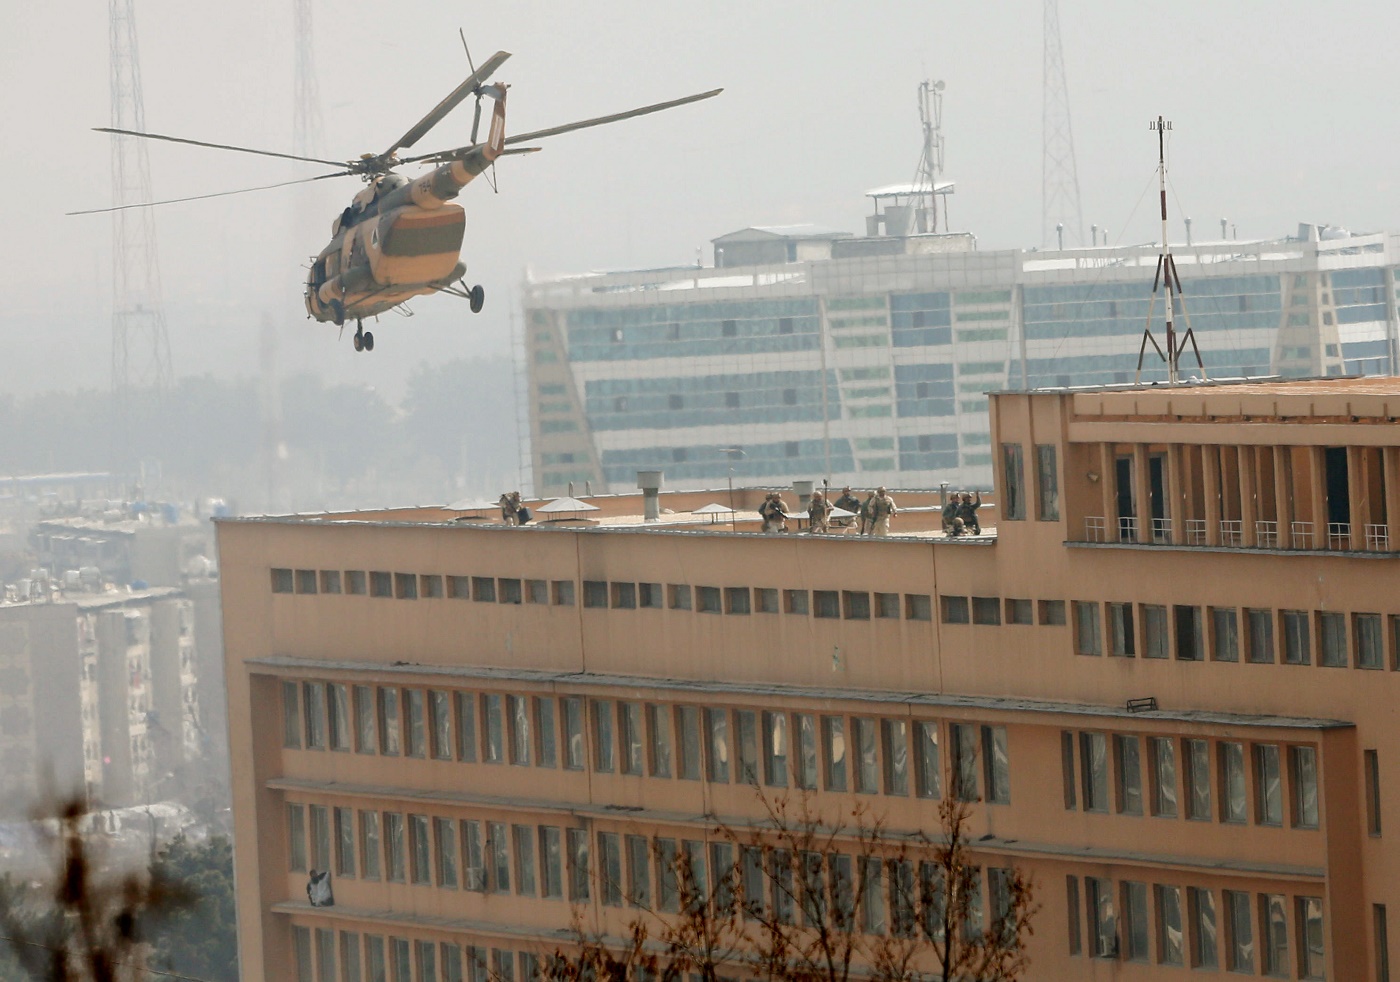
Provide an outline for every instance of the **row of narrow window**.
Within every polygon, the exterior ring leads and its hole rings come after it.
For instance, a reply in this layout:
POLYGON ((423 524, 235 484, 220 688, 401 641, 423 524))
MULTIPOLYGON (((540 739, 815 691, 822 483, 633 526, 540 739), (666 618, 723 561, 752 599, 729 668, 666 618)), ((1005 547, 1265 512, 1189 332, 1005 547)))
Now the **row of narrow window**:
POLYGON ((1081 879, 1072 875, 1066 877, 1069 953, 1073 955, 1209 970, 1225 970, 1288 979, 1319 980, 1325 978, 1325 943, 1322 898, 1299 895, 1265 894, 1166 884, 1083 877, 1082 899, 1087 938, 1081 928, 1081 879), (1290 947, 1290 906, 1296 943, 1290 947))
POLYGON ((535 953, 444 942, 341 931, 328 928, 293 925, 292 934, 296 982, 517 982, 540 982, 543 976, 540 956, 535 953))
MULTIPOLYGON (((601 831, 452 818, 429 815, 288 802, 289 859, 292 872, 334 869, 337 877, 581 903, 595 898, 603 905, 672 914, 709 905, 726 915, 734 911, 749 921, 770 918, 784 924, 820 924, 877 935, 939 937, 944 921, 945 871, 937 861, 906 855, 853 854, 834 848, 823 851, 601 831)), ((987 892, 994 921, 1008 915, 1010 869, 987 869, 987 892)), ((969 939, 983 932, 981 868, 968 877, 970 915, 962 922, 969 939)))
MULTIPOLYGON (((582 582, 582 605, 586 608, 621 609, 667 609, 722 614, 781 613, 822 618, 859 620, 880 619, 931 621, 930 595, 838 590, 805 590, 586 580, 582 582)), ((274 594, 344 594, 407 600, 446 598, 491 603, 573 606, 576 598, 575 581, 401 573, 273 568, 270 575, 274 594)))
POLYGON ((1319 828, 1318 763, 1315 745, 1286 745, 1148 735, 1144 761, 1142 737, 1130 734, 1062 731, 1062 778, 1065 809, 1135 816, 1151 816, 1227 823, 1282 827, 1286 818, 1293 829, 1319 828))
POLYGON ((943 791, 940 726, 946 726, 952 793, 963 800, 1010 804, 1009 745, 1005 726, 899 718, 808 714, 601 699, 287 680, 282 683, 283 744, 286 748, 428 758, 465 763, 505 764, 719 783, 762 784, 769 787, 941 798, 943 791))
POLYGON ((1400 616, 1389 615, 1389 632, 1381 613, 1214 607, 1073 601, 1074 643, 1078 654, 1166 659, 1173 655, 1179 660, 1272 664, 1309 665, 1315 662, 1322 667, 1350 667, 1372 670, 1385 670, 1387 638, 1391 641, 1391 667, 1400 670, 1400 616))

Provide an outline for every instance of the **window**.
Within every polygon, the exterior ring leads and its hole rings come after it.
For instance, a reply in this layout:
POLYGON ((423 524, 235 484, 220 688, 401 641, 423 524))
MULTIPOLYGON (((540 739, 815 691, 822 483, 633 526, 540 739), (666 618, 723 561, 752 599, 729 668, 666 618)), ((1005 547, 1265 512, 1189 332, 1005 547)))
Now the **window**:
POLYGON ((1025 516, 1023 462, 1023 447, 1019 444, 1002 444, 1002 462, 1004 497, 1003 517, 1007 520, 1023 520, 1025 516))
POLYGON ((972 611, 972 620, 974 624, 983 625, 1001 625, 1001 605, 999 599, 994 597, 971 597, 972 611))
POLYGON ((1212 648, 1214 660, 1222 662, 1237 662, 1239 658, 1237 611, 1233 608, 1211 608, 1212 648))
POLYGON ((529 696, 507 695, 507 722, 511 765, 529 766, 531 757, 531 746, 529 696))
POLYGON ((836 619, 841 616, 839 593, 835 591, 828 591, 818 590, 813 592, 814 616, 818 618, 836 619))
POLYGON ((554 605, 565 606, 573 606, 575 602, 575 585, 572 580, 565 581, 552 581, 552 597, 554 605))
POLYGON ((1253 749, 1254 780, 1255 788, 1255 820, 1257 824, 1269 826, 1283 826, 1283 805, 1279 746, 1272 744, 1254 744, 1253 749))
POLYGON ((1135 653, 1135 635, 1133 621, 1133 607, 1131 603, 1108 603, 1107 610, 1110 632, 1110 654, 1119 657, 1133 657, 1135 653))
POLYGON ((310 928, 294 925, 292 929, 293 939, 294 958, 297 966, 297 982, 313 982, 313 961, 310 928))
POLYGON ((475 703, 475 696, 472 692, 455 692, 456 714, 457 760, 473 764, 477 759, 477 737, 475 703))
POLYGON ((739 393, 735 391, 725 392, 725 404, 726 408, 739 408, 740 402, 739 393))
POLYGON ((271 587, 273 593, 290 594, 294 592, 293 573, 291 569, 273 568, 271 572, 271 587))
POLYGON ((1184 930, 1181 900, 1181 888, 1176 885, 1154 885, 1157 915, 1157 960, 1159 964, 1177 966, 1184 965, 1184 930))
POLYGON ((384 824, 385 865, 387 879, 392 882, 405 882, 406 849, 404 825, 404 817, 401 813, 386 812, 383 817, 384 824))
POLYGON ((1387 913, 1385 905, 1373 903, 1372 908, 1373 932, 1378 982, 1389 982, 1390 974, 1389 965, 1387 913))
POLYGON ((1080 733, 1080 751, 1084 809, 1093 812, 1108 812, 1109 783, 1107 752, 1107 739, 1105 734, 1093 732, 1080 733))
POLYGON ((400 754, 399 693, 396 687, 382 687, 378 690, 379 698, 378 717, 380 744, 380 754, 394 756, 400 754))
POLYGON ((869 620, 871 615, 871 607, 870 594, 866 592, 848 591, 842 591, 842 600, 843 616, 847 619, 869 620))
POLYGON ((1229 931, 1227 967, 1230 971, 1253 974, 1255 969, 1251 896, 1246 892, 1226 890, 1223 896, 1229 931))
POLYGON ((381 873, 381 838, 379 813, 375 811, 359 811, 362 878, 368 880, 379 880, 381 873))
POLYGON ((429 837, 429 822, 426 816, 409 814, 408 819, 410 869, 411 882, 415 884, 431 884, 431 869, 430 865, 431 847, 429 837))
POLYGON ((1075 759, 1076 755, 1075 746, 1075 734, 1070 731, 1061 731, 1061 757, 1063 802, 1066 810, 1077 810, 1077 793, 1075 759))
POLYGON ((629 582, 612 582, 611 587, 611 606, 615 609, 635 609, 637 605, 636 584, 629 582))
POLYGON ((637 583, 639 606, 643 608, 654 609, 663 609, 665 605, 662 585, 658 583, 644 583, 637 583))
POLYGON ((907 620, 926 621, 931 621, 931 598, 927 595, 910 594, 905 596, 905 616, 907 620))
POLYGON ((977 762, 978 749, 976 728, 969 724, 950 724, 950 736, 955 769, 953 773, 955 787, 951 790, 961 801, 979 801, 977 762))
POLYGON ((538 831, 539 837, 539 851, 541 859, 541 881, 542 895, 546 898, 563 898, 563 871, 561 832, 558 827, 540 826, 538 831))
POLYGON ((1284 644, 1284 664, 1306 665, 1311 663, 1308 611, 1284 610, 1281 614, 1283 626, 1284 644))
POLYGON ((511 868, 510 855, 510 846, 505 824, 500 822, 486 822, 488 852, 490 859, 490 889, 496 893, 509 893, 511 868))
POLYGON ((1204 652, 1201 611, 1197 606, 1177 605, 1173 608, 1176 636, 1176 656, 1179 660, 1196 661, 1204 660, 1204 652))
MULTIPOLYGON (((358 982, 362 979, 361 966, 360 935, 356 932, 349 932, 341 931, 340 936, 340 961, 342 973, 342 978, 348 982, 358 982)), ((447 977, 444 982, 463 982, 460 978, 447 977)))
POLYGON ((706 708, 704 713, 706 736, 706 764, 708 780, 714 783, 727 783, 729 779, 729 768, 727 714, 724 709, 706 708))
POLYGON ((702 767, 701 758, 700 718, 698 708, 690 706, 676 707, 679 777, 686 780, 700 780, 702 767))
POLYGON ((334 811, 335 871, 337 876, 355 877, 356 873, 354 813, 350 808, 336 807, 334 811))
POLYGON ((644 836, 628 835, 625 840, 627 856, 627 885, 626 898, 631 907, 649 908, 651 900, 650 855, 649 843, 644 836))
POLYGON ((496 603, 496 586, 494 578, 473 576, 471 582, 472 600, 479 602, 496 603))
POLYGON ((1052 445, 1035 445, 1037 472, 1037 518, 1041 521, 1057 521, 1059 517, 1058 481, 1056 463, 1056 447, 1052 445))
POLYGON ((1075 635, 1076 653, 1083 655, 1102 655, 1102 649, 1100 633, 1099 612, 1097 603, 1074 601, 1073 605, 1075 620, 1075 635))
POLYGON ((405 733, 405 755, 411 757, 425 757, 426 748, 425 708, 423 691, 418 689, 405 689, 404 694, 404 712, 406 724, 405 733))
POLYGON ((786 713, 766 711, 762 713, 763 731, 764 783, 770 787, 786 788, 788 784, 788 721, 786 713))
POLYGON ((1265 974, 1271 977, 1288 979, 1291 975, 1291 966, 1288 943, 1288 917, 1285 895, 1260 895, 1261 918, 1263 934, 1262 940, 1263 967, 1265 974))
POLYGON ((933 721, 918 721, 914 726, 915 741, 916 793, 920 798, 935 799, 941 798, 941 771, 938 730, 938 724, 933 721))
POLYGON ((618 842, 616 832, 598 832, 598 872, 600 879, 598 886, 603 904, 610 906, 622 906, 622 843, 618 842))
POLYGON ((1295 828, 1316 829, 1319 825, 1316 749, 1310 746, 1295 746, 1289 748, 1291 774, 1292 806, 1293 810, 1292 823, 1295 828))
POLYGON ((295 573, 295 593, 300 594, 317 594, 317 576, 315 570, 309 570, 297 569, 295 573))
POLYGON ((284 748, 300 749, 302 745, 302 735, 299 685, 295 682, 285 680, 282 684, 283 732, 283 744, 284 748))
POLYGON ((900 595, 896 593, 882 593, 876 592, 874 596, 874 613, 876 618, 883 619, 900 619, 900 595))
POLYGON ((1348 652, 1346 630, 1346 618, 1344 614, 1337 612, 1324 611, 1317 614, 1319 633, 1319 664, 1324 667, 1346 667, 1348 663, 1348 652))
POLYGON ((294 872, 307 872, 307 850, 304 806, 297 804, 287 804, 287 811, 289 854, 289 869, 294 872))
POLYGON ((672 722, 670 706, 665 705, 647 704, 646 709, 646 717, 649 751, 649 772, 652 777, 667 778, 672 777, 672 722))
POLYGON ((1061 600, 1042 600, 1038 602, 1039 612, 1039 623, 1043 626, 1062 626, 1066 625, 1065 608, 1065 602, 1061 600))
POLYGON ((436 982, 436 947, 434 942, 430 941, 419 940, 415 942, 416 958, 420 982, 436 982))
POLYGON ((1380 836, 1382 829, 1381 814, 1380 775, 1378 761, 1378 751, 1374 749, 1363 750, 1364 780, 1364 788, 1366 807, 1367 829, 1371 836, 1380 836))
POLYGON ((1192 924, 1192 966, 1196 968, 1207 968, 1212 969, 1218 967, 1218 945, 1214 893, 1210 890, 1205 888, 1189 887, 1188 892, 1188 902, 1192 924))
POLYGON ((1272 611, 1265 609, 1250 609, 1246 611, 1248 630, 1248 662, 1256 664, 1271 664, 1275 662, 1273 632, 1273 620, 1272 611))
POLYGON ((904 719, 881 719, 881 732, 883 747, 884 777, 884 793, 888 795, 907 796, 909 792, 908 743, 908 724, 904 719))
POLYGON ((730 319, 721 321, 722 337, 737 337, 737 321, 730 319))
POLYGON ((321 683, 305 682, 303 688, 305 718, 306 749, 323 750, 326 745, 326 721, 325 686, 321 683))
POLYGON ((677 610, 692 610, 692 591, 690 585, 676 584, 670 584, 668 588, 670 609, 677 610))
MULTIPOLYGON (((501 578, 498 582, 498 594, 499 602, 503 604, 520 604, 522 600, 522 587, 520 579, 514 578, 501 578)), ((426 581, 433 578, 423 577, 426 581)))
POLYGON ((712 586, 697 586, 696 591, 696 608, 698 612, 719 614, 722 610, 722 598, 720 588, 712 586))
POLYGON ((588 901, 588 829, 572 828, 567 830, 568 860, 568 900, 573 901, 588 901))
POLYGON ((1114 752, 1117 781, 1117 810, 1119 814, 1139 816, 1143 814, 1142 797, 1142 783, 1140 749, 1140 741, 1137 736, 1123 735, 1114 735, 1114 752))
POLYGON ((599 772, 612 773, 615 769, 613 703, 609 700, 591 700, 592 732, 594 748, 594 769, 599 772))
POLYGON ((608 604, 608 585, 606 581, 592 581, 584 580, 583 585, 583 607, 588 608, 606 608, 608 604))
POLYGON ((526 595, 527 602, 532 604, 547 605, 549 601, 549 581, 532 579, 525 581, 526 595))
POLYGON ((1113 959, 1119 956, 1119 946, 1117 930, 1117 919, 1111 881, 1087 876, 1085 882, 1087 902, 1091 919, 1093 947, 1092 957, 1113 959))
POLYGON ((365 595, 367 591, 366 575, 364 571, 345 571, 345 593, 353 595, 365 595))
POLYGON ((657 874, 657 907, 664 912, 674 913, 678 911, 680 894, 677 846, 674 839, 656 838, 654 842, 654 846, 657 874))
POLYGON ((811 714, 794 714, 794 721, 797 732, 797 757, 795 761, 795 774, 797 787, 804 790, 816 790, 818 786, 818 750, 816 724, 816 718, 811 714))
POLYGON ((481 696, 485 741, 482 757, 483 763, 501 763, 505 760, 504 718, 501 694, 487 693, 481 696))
POLYGON ((745 587, 726 587, 724 591, 725 597, 725 612, 729 614, 749 614, 751 610, 751 595, 749 589, 745 587))
POLYGON ((329 871, 331 867, 331 840, 330 817, 325 806, 311 804, 308 809, 310 840, 310 862, 313 870, 329 871))
POLYGON ((322 570, 319 575, 320 579, 320 592, 324 594, 342 594, 342 583, 341 572, 337 570, 322 570))
POLYGON ((418 599, 418 587, 417 578, 414 574, 406 573, 394 573, 394 596, 399 599, 418 599))
POLYGON ((370 596, 378 598, 391 598, 393 594, 392 573, 385 571, 371 571, 369 574, 370 596))
POLYGON ((450 598, 466 600, 470 599, 470 576, 450 575, 446 577, 447 593, 450 598))
POLYGON ((433 820, 435 854, 438 886, 450 889, 456 889, 458 884, 457 838, 454 820, 435 816, 433 820))
POLYGON ((430 751, 433 759, 452 760, 454 743, 452 736, 452 711, 449 693, 438 690, 428 690, 428 706, 431 740, 430 751))
POLYGON ((1006 599, 1005 604, 1005 611, 1006 623, 1017 625, 1030 625, 1034 623, 1032 601, 1028 599, 1006 599))
POLYGON ((708 893, 708 881, 706 873, 706 856, 703 842, 692 840, 682 840, 682 867, 685 873, 683 884, 683 894, 686 898, 688 905, 696 905, 705 903, 708 893))
POLYGON ((1153 806, 1152 815, 1160 817, 1174 818, 1178 816, 1176 766, 1174 741, 1169 737, 1149 737, 1149 743, 1151 750, 1153 806))
POLYGON ((1219 770, 1221 806, 1220 821, 1228 823, 1244 823, 1247 818, 1247 812, 1243 744, 1223 741, 1217 745, 1219 770))
POLYGON ((1353 616, 1353 641, 1355 653, 1355 664, 1358 669, 1379 670, 1384 667, 1384 644, 1382 633, 1380 614, 1358 613, 1353 616))
POLYGON ((784 590, 785 613, 806 616, 810 611, 809 594, 807 590, 784 590))
POLYGON ((943 623, 952 624, 970 624, 970 612, 968 598, 959 596, 940 596, 941 618, 943 623))
POLYGON ((1183 741, 1186 772, 1186 779, 1189 790, 1189 796, 1187 800, 1187 817, 1192 820, 1207 821, 1212 820, 1211 807, 1211 789, 1209 767, 1209 741, 1202 739, 1187 739, 1183 741))
POLYGON ((585 750, 583 708, 583 700, 579 697, 561 697, 561 706, 563 718, 565 749, 564 769, 581 770, 585 767, 585 750))
POLYGON ((779 590, 772 588, 755 588, 753 592, 754 607, 757 612, 775 614, 779 613, 779 590))
POLYGON ((822 720, 823 742, 825 769, 825 786, 828 791, 847 791, 846 746, 844 732, 844 718, 839 716, 823 716, 822 720))
POLYGON ((878 794, 878 782, 879 764, 874 721, 867 718, 851 717, 852 737, 855 746, 856 758, 855 791, 862 794, 878 794))
POLYGON ((882 881, 883 863, 878 857, 862 856, 859 860, 861 907, 861 926, 863 931, 870 934, 881 935, 886 931, 886 913, 882 881))
POLYGON ((1143 657, 1153 659, 1166 659, 1168 655, 1168 632, 1166 607, 1159 605, 1142 605, 1141 610, 1143 628, 1144 646, 1143 657))
POLYGON ((533 827, 524 825, 513 825, 511 829, 515 856, 516 893, 523 896, 534 896, 536 891, 535 835, 533 827))
POLYGON ((1066 875, 1067 896, 1066 910, 1067 916, 1069 954, 1073 956, 1081 954, 1082 948, 1082 935, 1080 922, 1079 897, 1079 882, 1077 877, 1072 875, 1066 875))
POLYGON ((1008 741, 1006 728, 1002 726, 983 726, 981 729, 983 758, 988 802, 996 804, 1010 804, 1008 741))
POLYGON ((639 776, 643 773, 644 746, 643 741, 642 705, 637 703, 618 703, 619 717, 619 748, 621 752, 621 773, 639 776))
POLYGON ((1325 978, 1325 946, 1323 928, 1323 911, 1321 898, 1296 897, 1299 943, 1300 947, 1298 963, 1300 979, 1319 980, 1325 978))
POLYGON ((1122 915, 1124 924, 1124 957, 1129 961, 1147 961, 1149 957, 1149 916, 1147 884, 1139 882, 1126 881, 1121 884, 1122 915))

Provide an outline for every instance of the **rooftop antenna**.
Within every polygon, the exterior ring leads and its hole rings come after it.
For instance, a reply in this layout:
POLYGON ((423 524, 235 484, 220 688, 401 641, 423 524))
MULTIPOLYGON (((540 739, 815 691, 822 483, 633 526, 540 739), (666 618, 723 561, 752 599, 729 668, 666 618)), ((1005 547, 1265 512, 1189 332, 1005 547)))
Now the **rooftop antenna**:
POLYGON ((1063 232, 1067 229, 1072 246, 1082 246, 1083 221, 1058 12, 1058 0, 1045 0, 1043 15, 1043 133, 1042 248, 1048 248, 1052 238, 1064 239, 1063 232))
POLYGON ((1155 122, 1149 123, 1149 129, 1157 133, 1159 146, 1159 193, 1162 230, 1161 246, 1145 328, 1140 348, 1134 384, 1140 384, 1142 367, 1146 347, 1149 341, 1158 354, 1167 364, 1168 384, 1179 383, 1179 359, 1187 341, 1190 343, 1203 379, 1208 378, 1182 299, 1182 291, 1168 237, 1165 150, 1165 133, 1171 130, 1172 124, 1159 116, 1155 122), (1152 315, 1156 305, 1159 289, 1165 287, 1165 353, 1151 331, 1152 315), (1175 314, 1179 307, 1187 327, 1181 338, 1176 337, 1175 314))
MULTIPOLYGON (((944 162, 944 139, 941 133, 943 80, 925 80, 919 87, 919 106, 924 138, 922 155, 918 167, 915 184, 915 188, 926 189, 919 192, 919 197, 924 202, 919 217, 919 231, 937 232, 938 220, 936 179, 943 174, 944 162)), ((948 228, 945 202, 944 227, 947 232, 948 228)))

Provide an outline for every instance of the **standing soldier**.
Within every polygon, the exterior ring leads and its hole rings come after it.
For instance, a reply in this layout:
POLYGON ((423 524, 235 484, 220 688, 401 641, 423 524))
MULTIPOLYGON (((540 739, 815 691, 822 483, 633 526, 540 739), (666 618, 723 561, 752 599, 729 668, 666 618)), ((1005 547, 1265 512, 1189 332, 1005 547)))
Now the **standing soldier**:
POLYGON ((890 521, 897 512, 896 505, 884 487, 879 487, 868 503, 869 518, 871 526, 871 534, 877 537, 887 537, 890 533, 890 521))
POLYGON ((873 505, 876 493, 872 491, 868 494, 863 503, 859 507, 858 512, 860 523, 860 535, 864 536, 871 534, 873 523, 873 505))
POLYGON ((826 501, 821 491, 813 491, 808 509, 809 525, 808 532, 814 534, 828 532, 829 516, 832 506, 826 501))
POLYGON ((766 533, 786 531, 786 506, 778 492, 769 492, 760 508, 759 513, 763 520, 762 531, 766 533))
MULTIPOLYGON (((859 516, 861 508, 861 502, 853 493, 851 487, 845 486, 841 495, 835 502, 836 507, 850 512, 854 515, 859 516)), ((834 520, 843 527, 850 527, 855 520, 849 518, 841 518, 834 520)))
POLYGON ((966 492, 961 493, 961 499, 956 512, 956 517, 961 519, 967 532, 974 535, 980 535, 980 525, 976 513, 982 504, 979 490, 974 504, 972 495, 966 492))
POLYGON ((503 493, 498 502, 502 512, 502 520, 504 525, 511 526, 518 525, 519 498, 517 493, 503 493))

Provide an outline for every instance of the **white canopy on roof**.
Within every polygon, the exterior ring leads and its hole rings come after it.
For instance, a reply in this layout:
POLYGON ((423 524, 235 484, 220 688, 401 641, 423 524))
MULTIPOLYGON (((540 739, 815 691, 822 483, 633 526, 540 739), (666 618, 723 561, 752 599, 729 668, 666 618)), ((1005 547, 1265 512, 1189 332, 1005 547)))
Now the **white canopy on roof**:
POLYGON ((601 510, 596 506, 582 501, 573 497, 562 497, 551 501, 535 510, 539 514, 555 514, 562 513, 601 510))
POLYGON ((702 515, 726 514, 735 511, 734 508, 717 503, 712 503, 693 510, 691 514, 702 515))

